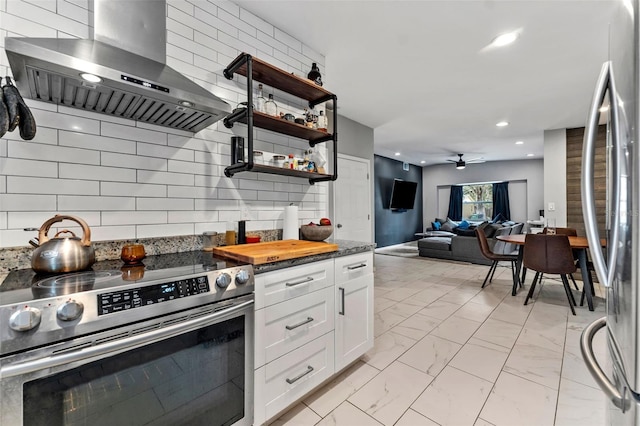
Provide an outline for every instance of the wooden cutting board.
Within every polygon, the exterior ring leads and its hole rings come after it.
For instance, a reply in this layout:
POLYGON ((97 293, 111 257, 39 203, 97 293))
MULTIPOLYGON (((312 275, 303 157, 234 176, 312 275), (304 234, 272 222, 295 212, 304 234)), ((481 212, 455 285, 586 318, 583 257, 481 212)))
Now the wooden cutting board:
POLYGON ((218 247, 214 247, 212 251, 214 255, 220 256, 233 259, 237 261, 250 263, 254 265, 258 265, 273 262, 298 258, 318 254, 333 252, 338 250, 338 245, 333 243, 308 241, 304 240, 281 240, 277 241, 218 247))

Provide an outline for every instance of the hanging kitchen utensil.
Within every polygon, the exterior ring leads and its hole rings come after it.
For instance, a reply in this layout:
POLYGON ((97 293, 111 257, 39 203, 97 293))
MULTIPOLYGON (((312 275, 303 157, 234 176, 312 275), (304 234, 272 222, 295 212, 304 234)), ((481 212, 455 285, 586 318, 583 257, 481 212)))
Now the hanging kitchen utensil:
POLYGON ((5 77, 6 83, 2 88, 6 106, 9 114, 9 122, 8 131, 13 131, 18 125, 21 138, 25 140, 30 140, 34 138, 36 133, 36 122, 30 110, 24 101, 17 88, 13 83, 10 76, 5 77))
POLYGON ((90 230, 87 224, 81 219, 75 216, 63 215, 56 215, 44 223, 39 230, 39 234, 38 238, 40 246, 36 248, 32 256, 32 267, 36 272, 43 273, 55 273, 80 271, 89 268, 95 261, 95 253, 90 240, 90 230), (82 227, 83 234, 82 239, 78 238, 73 232, 65 229, 55 234, 54 238, 50 239, 47 234, 52 225, 65 219, 74 221, 82 227), (72 236, 58 237, 65 233, 71 234, 72 236))

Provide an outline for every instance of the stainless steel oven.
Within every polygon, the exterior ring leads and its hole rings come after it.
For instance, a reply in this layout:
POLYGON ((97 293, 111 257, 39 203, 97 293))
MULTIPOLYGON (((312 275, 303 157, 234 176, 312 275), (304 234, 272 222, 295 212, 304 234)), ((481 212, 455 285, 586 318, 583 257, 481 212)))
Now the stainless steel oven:
MULTIPOLYGON (((67 287, 56 296, 45 290, 46 296, 25 301, 16 296, 21 290, 0 291, 0 323, 2 342, 0 361, 0 425, 251 425, 253 415, 253 272, 251 266, 212 262, 207 254, 199 254, 185 265, 171 268, 146 268, 142 278, 131 281, 122 278, 131 276, 130 271, 97 270, 42 279, 34 277, 29 289, 33 295, 38 287, 67 287), (76 293, 79 282, 87 282, 90 288, 76 293)), ((13 285, 10 277, 0 287, 13 285)))

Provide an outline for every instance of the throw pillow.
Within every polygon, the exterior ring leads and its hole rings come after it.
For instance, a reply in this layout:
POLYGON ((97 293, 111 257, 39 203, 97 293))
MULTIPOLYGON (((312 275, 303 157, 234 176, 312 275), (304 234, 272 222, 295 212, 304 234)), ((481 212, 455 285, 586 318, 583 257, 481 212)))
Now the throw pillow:
POLYGON ((444 224, 442 224, 440 229, 444 231, 453 232, 454 229, 458 227, 458 225, 450 219, 448 217, 446 221, 444 224))
POLYGON ((441 229, 441 223, 437 221, 433 222, 431 222, 431 224, 432 230, 436 230, 436 231, 441 229))
POLYGON ((464 230, 469 229, 470 225, 466 220, 462 220, 458 226, 459 229, 463 229, 464 230))
POLYGON ((484 227, 485 235, 488 238, 493 238, 495 234, 498 229, 502 228, 501 224, 497 224, 493 223, 495 224, 488 224, 488 225, 484 227))

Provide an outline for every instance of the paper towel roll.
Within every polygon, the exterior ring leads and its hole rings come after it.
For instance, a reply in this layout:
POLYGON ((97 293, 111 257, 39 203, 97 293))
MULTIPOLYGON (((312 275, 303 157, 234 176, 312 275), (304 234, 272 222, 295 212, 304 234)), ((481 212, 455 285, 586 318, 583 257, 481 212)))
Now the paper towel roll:
POLYGON ((285 207, 284 211, 283 226, 283 240, 292 239, 299 240, 298 223, 298 207, 291 205, 285 207))

